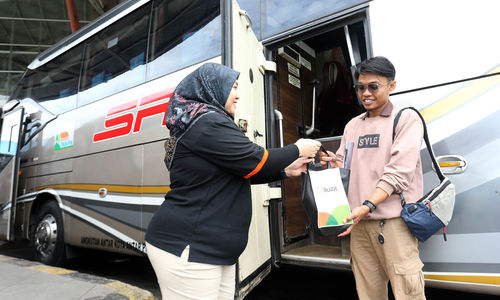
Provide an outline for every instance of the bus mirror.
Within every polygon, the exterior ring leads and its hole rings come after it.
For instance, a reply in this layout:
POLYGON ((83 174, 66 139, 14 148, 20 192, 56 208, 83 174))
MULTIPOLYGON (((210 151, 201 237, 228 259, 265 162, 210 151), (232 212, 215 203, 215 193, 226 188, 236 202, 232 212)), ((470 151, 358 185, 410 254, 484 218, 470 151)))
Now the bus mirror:
POLYGON ((14 109, 20 103, 19 100, 11 100, 4 104, 0 109, 0 115, 4 115, 3 114, 8 112, 14 109))
POLYGON ((26 145, 27 144, 39 133, 44 129, 47 124, 51 122, 57 118, 57 116, 56 116, 45 122, 39 121, 41 120, 36 120, 32 122, 30 122, 29 126, 26 127, 26 132, 23 134, 29 134, 29 135, 25 140, 22 146, 26 145), (35 129, 34 131, 32 130, 35 129))

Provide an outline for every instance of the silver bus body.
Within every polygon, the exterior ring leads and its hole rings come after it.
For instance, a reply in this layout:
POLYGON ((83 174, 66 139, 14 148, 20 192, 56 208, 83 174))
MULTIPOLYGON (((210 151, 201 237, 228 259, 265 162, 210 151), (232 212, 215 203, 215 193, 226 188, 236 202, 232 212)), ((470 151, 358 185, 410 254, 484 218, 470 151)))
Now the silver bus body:
MULTIPOLYGON (((145 255, 144 236, 149 221, 169 190, 170 179, 163 162, 163 144, 168 135, 163 119, 177 82, 205 61, 223 63, 240 71, 241 100, 235 118, 237 123, 252 141, 268 147, 280 147, 306 135, 319 139, 332 150, 336 150, 342 125, 361 111, 352 87, 352 67, 362 60, 375 55, 385 55, 396 65, 398 88, 390 100, 400 106, 413 106, 419 109, 426 119, 433 148, 443 168, 458 189, 453 219, 447 228, 448 242, 438 233, 420 245, 426 282, 432 286, 495 294, 500 294, 500 229, 498 197, 500 132, 498 128, 500 116, 500 70, 499 41, 495 37, 494 13, 499 7, 495 1, 473 4, 462 1, 442 1, 438 7, 430 1, 403 4, 395 0, 351 0, 339 4, 334 1, 313 1, 309 5, 281 0, 261 6, 242 0, 243 11, 234 1, 160 1, 130 1, 122 4, 46 51, 31 63, 15 93, 3 108, 1 131, 0 236, 8 240, 23 238, 32 240, 42 261, 56 265, 62 248, 68 257, 73 246, 138 255, 145 255), (132 33, 116 28, 121 35, 112 35, 100 45, 97 37, 142 9, 144 14, 135 16, 138 28, 146 28, 145 40, 135 41, 125 53, 142 43, 144 51, 119 60, 116 53, 108 56, 127 66, 122 73, 93 72, 99 53, 107 55, 132 33), (75 68, 77 91, 60 88, 55 98, 37 100, 34 92, 24 93, 22 88, 35 90, 53 75, 27 83, 40 70, 50 73, 48 66, 77 48, 82 62, 76 60, 67 69, 75 68), (171 24, 160 18, 166 12, 159 3, 167 3, 187 16, 202 3, 215 3, 210 12, 200 14, 199 27, 177 19, 171 24), (167 29, 180 24, 190 27, 168 42, 163 55, 156 52, 161 46, 162 21, 167 29), (331 81, 345 80, 342 90, 329 90, 331 81), (17 140, 5 127, 14 128, 16 123, 21 134, 17 140), (329 93, 345 100, 330 103, 329 93), (59 236, 49 234, 55 228, 59 236)), ((242 298, 271 271, 273 264, 296 264, 322 267, 349 268, 349 238, 322 236, 308 227, 300 201, 300 179, 252 187, 253 213, 248 246, 239 261, 237 281, 238 297, 242 298)), ((423 148, 422 153, 426 189, 434 185, 437 179, 423 148)))

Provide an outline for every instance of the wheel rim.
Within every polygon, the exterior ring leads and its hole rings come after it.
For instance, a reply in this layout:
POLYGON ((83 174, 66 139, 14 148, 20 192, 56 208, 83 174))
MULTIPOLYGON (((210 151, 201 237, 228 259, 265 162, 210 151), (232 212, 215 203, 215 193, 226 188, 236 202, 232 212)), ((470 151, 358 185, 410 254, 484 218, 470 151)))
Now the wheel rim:
POLYGON ((55 218, 51 214, 47 214, 38 224, 35 233, 35 246, 37 251, 41 256, 46 257, 52 255, 55 249, 57 237, 57 223, 55 218))

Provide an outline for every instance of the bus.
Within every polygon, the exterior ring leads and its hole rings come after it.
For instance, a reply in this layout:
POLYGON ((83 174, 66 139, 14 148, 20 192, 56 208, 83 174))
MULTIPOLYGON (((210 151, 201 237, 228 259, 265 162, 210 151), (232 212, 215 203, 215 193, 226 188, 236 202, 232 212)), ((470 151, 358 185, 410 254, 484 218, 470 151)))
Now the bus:
MULTIPOLYGON (((453 219, 447 227, 448 242, 438 233, 419 245, 426 284, 430 286, 500 295, 500 225, 499 212, 500 156, 496 153, 500 147, 500 40, 495 38, 500 4, 495 0, 475 1, 322 0, 300 1, 269 0, 130 0, 124 2, 39 55, 28 67, 7 103, 2 106, 0 127, 0 238, 8 241, 29 239, 38 261, 58 266, 84 248, 145 256, 144 234, 149 222, 169 190, 170 177, 163 163, 165 141, 169 136, 164 120, 170 97, 181 79, 205 62, 221 63, 239 71, 240 99, 234 121, 250 140, 264 147, 281 147, 303 137, 319 139, 328 150, 336 151, 346 122, 363 111, 353 88, 353 67, 361 61, 379 54, 388 57, 396 66, 397 89, 390 100, 398 106, 415 106, 426 119, 431 142, 443 170, 457 188, 453 219)), ((237 263, 236 298, 242 299, 277 266, 291 264, 323 268, 350 268, 349 237, 322 236, 307 223, 300 198, 301 184, 298 179, 252 186, 253 213, 247 246, 237 263)), ((424 148, 422 152, 425 190, 435 186, 438 179, 424 148)))

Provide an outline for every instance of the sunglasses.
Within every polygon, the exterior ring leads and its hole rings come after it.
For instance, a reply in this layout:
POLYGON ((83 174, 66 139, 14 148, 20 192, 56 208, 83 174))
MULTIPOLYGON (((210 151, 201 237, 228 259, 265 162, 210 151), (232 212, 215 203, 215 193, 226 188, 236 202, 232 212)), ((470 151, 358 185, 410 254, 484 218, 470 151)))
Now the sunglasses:
POLYGON ((368 88, 368 90, 371 94, 375 94, 381 86, 383 86, 387 85, 393 81, 389 81, 384 84, 374 83, 373 82, 368 84, 361 84, 359 83, 354 85, 355 90, 359 93, 364 93, 368 88))

